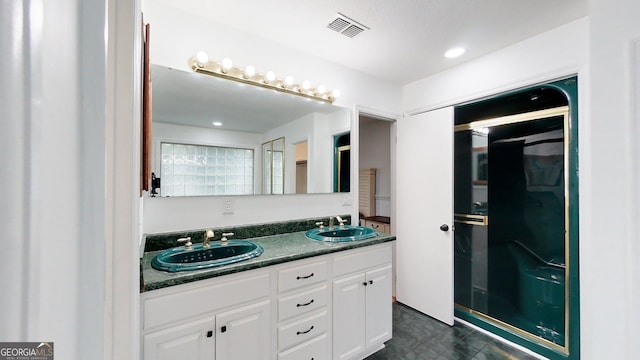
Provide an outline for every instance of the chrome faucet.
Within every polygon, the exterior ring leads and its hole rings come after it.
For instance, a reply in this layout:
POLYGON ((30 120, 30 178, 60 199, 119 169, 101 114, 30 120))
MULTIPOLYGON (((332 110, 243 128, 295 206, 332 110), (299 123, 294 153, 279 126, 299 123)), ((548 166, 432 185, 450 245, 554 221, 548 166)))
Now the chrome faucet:
POLYGON ((221 240, 220 240, 222 245, 226 245, 228 240, 227 237, 230 237, 234 235, 234 233, 230 232, 228 233, 223 233, 222 236, 221 240))
POLYGON ((329 229, 332 229, 334 226, 334 217, 332 216, 330 216, 329 221, 329 229))
POLYGON ((339 216, 337 216, 335 217, 339 224, 339 227, 342 228, 344 227, 345 220, 344 220, 339 216))
POLYGON ((209 229, 205 231, 203 244, 202 247, 205 248, 209 248, 211 239, 212 238, 214 237, 214 233, 213 230, 209 229))
POLYGON ((184 250, 192 250, 193 248, 191 240, 191 237, 187 237, 183 238, 180 238, 176 240, 179 242, 185 242, 184 248, 186 249, 184 250))

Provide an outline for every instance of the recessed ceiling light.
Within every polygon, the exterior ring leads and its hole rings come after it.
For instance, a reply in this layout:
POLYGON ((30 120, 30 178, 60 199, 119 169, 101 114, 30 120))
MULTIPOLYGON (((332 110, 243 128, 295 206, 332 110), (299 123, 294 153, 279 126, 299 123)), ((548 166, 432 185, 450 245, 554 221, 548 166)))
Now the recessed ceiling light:
POLYGON ((448 58, 455 58, 460 56, 465 53, 466 50, 463 48, 452 48, 448 50, 447 51, 444 56, 448 58))
POLYGON ((223 125, 222 123, 223 122, 215 121, 211 124, 213 124, 213 126, 219 127, 223 125))

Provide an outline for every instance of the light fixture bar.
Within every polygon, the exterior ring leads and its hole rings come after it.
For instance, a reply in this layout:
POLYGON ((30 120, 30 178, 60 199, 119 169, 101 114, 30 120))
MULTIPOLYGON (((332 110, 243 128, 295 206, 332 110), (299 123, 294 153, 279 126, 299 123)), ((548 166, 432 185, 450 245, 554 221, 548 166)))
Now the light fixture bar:
POLYGON ((242 83, 293 95, 330 104, 334 101, 339 92, 338 90, 328 91, 321 85, 315 88, 311 87, 307 88, 300 84, 294 83, 290 77, 283 79, 276 78, 273 72, 268 72, 264 74, 256 72, 251 65, 244 69, 236 66, 229 66, 230 60, 224 65, 215 61, 208 60, 208 58, 194 56, 188 59, 189 66, 196 72, 234 81, 242 83))

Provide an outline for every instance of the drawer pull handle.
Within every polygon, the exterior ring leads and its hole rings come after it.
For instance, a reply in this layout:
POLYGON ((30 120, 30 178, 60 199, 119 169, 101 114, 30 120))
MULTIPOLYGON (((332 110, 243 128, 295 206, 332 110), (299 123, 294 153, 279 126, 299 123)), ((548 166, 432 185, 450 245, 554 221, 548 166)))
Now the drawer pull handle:
POLYGON ((310 273, 309 275, 305 276, 297 276, 296 279, 298 280, 302 279, 306 279, 310 278, 314 276, 314 273, 310 273))
POLYGON ((312 299, 308 302, 303 304, 299 304, 299 302, 296 306, 296 307, 300 307, 307 306, 313 303, 314 303, 314 299, 312 299))
POLYGON ((299 331, 295 334, 298 335, 306 334, 308 333, 314 329, 314 328, 313 324, 308 330, 304 331, 299 331))

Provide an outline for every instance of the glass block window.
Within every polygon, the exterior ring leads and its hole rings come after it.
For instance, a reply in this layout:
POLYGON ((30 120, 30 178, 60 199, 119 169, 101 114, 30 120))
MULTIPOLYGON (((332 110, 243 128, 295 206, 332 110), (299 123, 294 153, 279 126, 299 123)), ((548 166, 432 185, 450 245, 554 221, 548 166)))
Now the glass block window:
POLYGON ((172 143, 162 142, 161 147, 161 181, 160 196, 192 196, 215 195, 241 195, 254 194, 254 149, 248 149, 172 143))

